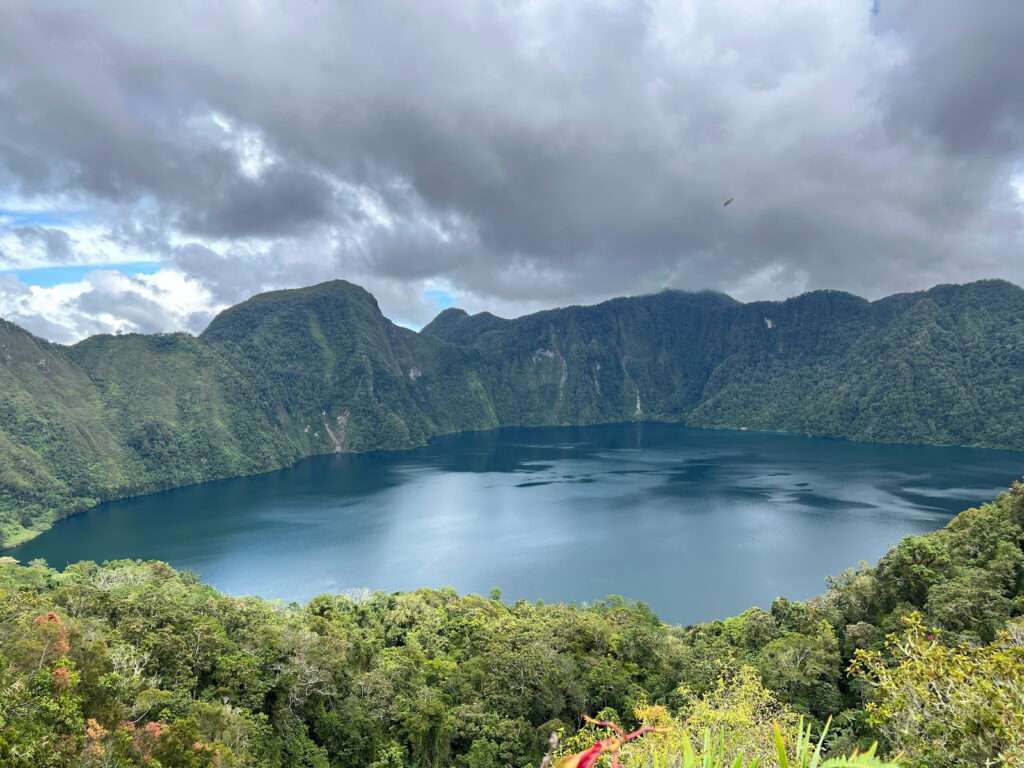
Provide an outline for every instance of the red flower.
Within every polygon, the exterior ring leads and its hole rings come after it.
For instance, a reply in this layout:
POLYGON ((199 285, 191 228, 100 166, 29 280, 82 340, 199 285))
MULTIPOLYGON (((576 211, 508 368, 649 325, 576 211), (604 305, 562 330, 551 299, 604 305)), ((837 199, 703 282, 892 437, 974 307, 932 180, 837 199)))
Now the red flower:
POLYGON ((623 744, 629 742, 655 730, 653 726, 644 726, 630 733, 625 733, 623 729, 616 724, 606 721, 600 721, 584 716, 585 720, 589 723, 613 730, 616 735, 599 741, 585 751, 563 757, 556 763, 556 768, 593 768, 600 756, 604 753, 610 754, 612 768, 621 768, 621 764, 618 759, 618 754, 623 744))

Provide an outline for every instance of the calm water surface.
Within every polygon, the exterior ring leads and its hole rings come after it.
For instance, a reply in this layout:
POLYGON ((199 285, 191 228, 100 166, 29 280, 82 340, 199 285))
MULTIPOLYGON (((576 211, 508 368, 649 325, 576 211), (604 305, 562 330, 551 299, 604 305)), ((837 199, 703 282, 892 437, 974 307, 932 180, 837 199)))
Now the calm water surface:
POLYGON ((939 528, 957 511, 993 497, 1024 472, 1024 454, 970 449, 872 445, 759 433, 692 430, 672 425, 639 424, 582 428, 514 429, 441 438, 424 449, 403 453, 318 457, 273 474, 206 484, 108 504, 65 521, 10 554, 23 560, 41 557, 57 568, 78 559, 157 558, 198 573, 203 580, 227 592, 299 601, 323 592, 365 588, 391 591, 450 585, 463 592, 483 593, 498 586, 507 600, 589 601, 613 593, 648 602, 665 620, 685 623, 730 615, 754 605, 766 606, 779 594, 804 599, 824 590, 826 577, 865 560, 874 561, 903 536, 939 528))

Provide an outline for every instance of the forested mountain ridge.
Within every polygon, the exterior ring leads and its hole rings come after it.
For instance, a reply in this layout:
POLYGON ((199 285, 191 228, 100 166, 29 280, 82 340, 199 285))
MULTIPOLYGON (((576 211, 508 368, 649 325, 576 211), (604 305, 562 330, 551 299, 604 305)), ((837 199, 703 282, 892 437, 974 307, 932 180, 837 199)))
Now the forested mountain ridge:
POLYGON ((838 291, 816 291, 785 301, 742 304, 719 294, 666 291, 660 294, 543 312, 512 321, 499 321, 489 314, 470 316, 448 309, 422 331, 478 350, 498 388, 495 397, 501 422, 538 423, 582 423, 631 419, 682 420, 693 426, 744 427, 879 441, 937 443, 1024 448, 1024 425, 1006 430, 1001 413, 1018 411, 1024 389, 1024 290, 1003 281, 984 281, 962 286, 940 286, 921 293, 896 295, 873 303, 838 291))
POLYGON ((261 294, 221 313, 198 338, 184 334, 97 336, 69 347, 48 343, 7 322, 0 322, 0 545, 11 546, 45 529, 54 520, 107 499, 218 478, 270 470, 317 453, 413 447, 440 433, 513 425, 584 424, 633 420, 680 421, 695 426, 762 429, 880 441, 958 444, 1024 449, 1024 289, 999 280, 944 287, 870 302, 838 291, 817 291, 782 302, 741 303, 721 294, 674 291, 541 312, 513 320, 446 309, 419 334, 391 323, 368 292, 342 280, 306 288, 261 294))

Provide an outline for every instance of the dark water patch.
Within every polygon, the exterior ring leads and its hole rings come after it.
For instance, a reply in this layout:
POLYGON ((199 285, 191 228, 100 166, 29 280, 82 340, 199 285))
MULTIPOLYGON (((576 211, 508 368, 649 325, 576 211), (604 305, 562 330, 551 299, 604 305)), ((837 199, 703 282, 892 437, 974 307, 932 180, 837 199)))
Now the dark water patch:
POLYGON ((830 496, 826 496, 811 492, 795 492, 788 495, 790 500, 808 507, 819 509, 844 510, 867 509, 876 509, 875 505, 871 503, 846 499, 830 496))

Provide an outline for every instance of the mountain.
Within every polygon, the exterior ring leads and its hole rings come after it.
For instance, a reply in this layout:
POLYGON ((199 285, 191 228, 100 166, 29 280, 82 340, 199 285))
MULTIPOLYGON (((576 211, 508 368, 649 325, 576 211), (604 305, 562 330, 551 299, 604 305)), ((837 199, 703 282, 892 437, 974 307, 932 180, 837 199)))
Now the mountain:
POLYGON ((221 313, 199 337, 182 334, 98 336, 68 347, 47 342, 0 320, 0 546, 12 546, 47 528, 54 520, 109 499, 219 478, 271 470, 321 452, 411 448, 438 434, 511 425, 585 424, 634 420, 677 421, 695 426, 764 429, 874 441, 952 444, 1024 449, 1024 290, 1002 280, 943 286, 872 302, 837 291, 816 291, 782 302, 740 303, 722 294, 674 291, 541 312, 512 320, 448 308, 418 334, 389 322, 370 293, 350 283, 335 281, 307 288, 261 294, 221 313))
POLYGON ((473 354, 435 338, 417 334, 387 321, 371 294, 350 283, 338 281, 299 290, 282 291, 259 295, 218 315, 200 338, 259 388, 258 409, 267 422, 293 439, 303 454, 407 447, 421 444, 438 433, 493 427, 498 424, 472 362, 473 354))
POLYGON ((720 294, 667 291, 660 294, 542 312, 512 321, 446 310, 422 332, 478 351, 486 379, 492 382, 496 411, 501 423, 571 424, 638 419, 681 421, 701 427, 744 427, 885 442, 912 442, 1024 448, 1024 422, 1007 424, 1006 415, 1020 412, 1024 385, 1024 290, 1003 281, 984 281, 962 286, 940 286, 926 292, 896 295, 873 303, 839 291, 818 291, 785 301, 742 304, 720 294))

